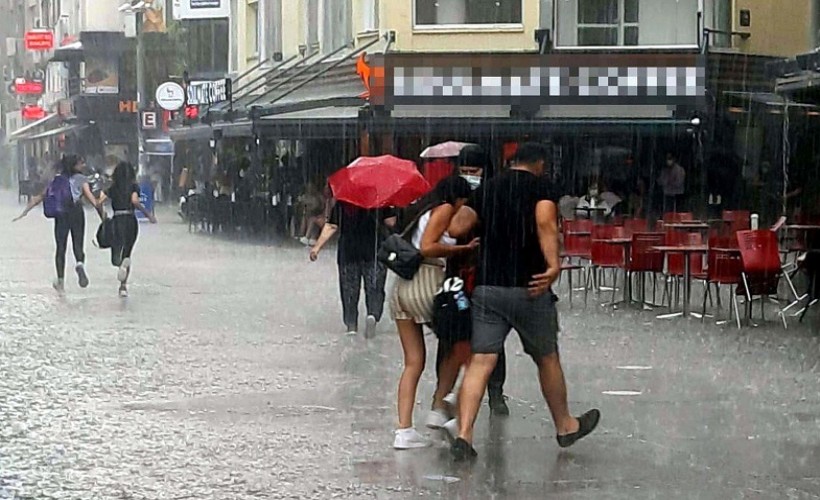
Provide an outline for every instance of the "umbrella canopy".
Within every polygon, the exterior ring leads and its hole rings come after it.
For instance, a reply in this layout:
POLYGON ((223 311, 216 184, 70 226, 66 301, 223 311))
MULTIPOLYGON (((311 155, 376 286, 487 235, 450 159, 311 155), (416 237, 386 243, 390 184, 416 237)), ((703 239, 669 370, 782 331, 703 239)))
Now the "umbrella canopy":
POLYGON ((457 157, 462 149, 466 146, 473 145, 475 144, 453 141, 441 143, 427 148, 421 153, 420 157, 424 159, 445 158, 450 158, 457 157))
POLYGON ((361 208, 369 209, 389 207, 405 207, 429 191, 430 185, 417 169, 414 162, 387 155, 376 157, 360 157, 345 168, 338 171, 329 178, 329 183, 334 196, 337 200, 346 202, 361 208))

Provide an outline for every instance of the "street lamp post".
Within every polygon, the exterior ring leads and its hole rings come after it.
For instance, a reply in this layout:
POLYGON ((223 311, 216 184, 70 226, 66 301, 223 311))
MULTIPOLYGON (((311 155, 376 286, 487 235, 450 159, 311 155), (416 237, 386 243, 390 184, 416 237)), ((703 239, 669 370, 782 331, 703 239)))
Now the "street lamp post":
POLYGON ((143 24, 143 9, 135 9, 136 45, 136 76, 137 92, 136 96, 137 106, 137 126, 138 148, 138 176, 144 175, 145 171, 145 165, 144 142, 142 126, 142 115, 145 105, 145 86, 144 63, 144 49, 142 32, 143 24))
POLYGON ((146 2, 139 0, 133 0, 120 5, 119 11, 125 13, 133 13, 135 18, 136 56, 135 60, 136 78, 136 113, 137 129, 138 151, 138 176, 144 175, 145 171, 144 137, 143 138, 142 116, 145 106, 146 98, 145 100, 144 48, 142 35, 144 14, 147 6, 146 2))

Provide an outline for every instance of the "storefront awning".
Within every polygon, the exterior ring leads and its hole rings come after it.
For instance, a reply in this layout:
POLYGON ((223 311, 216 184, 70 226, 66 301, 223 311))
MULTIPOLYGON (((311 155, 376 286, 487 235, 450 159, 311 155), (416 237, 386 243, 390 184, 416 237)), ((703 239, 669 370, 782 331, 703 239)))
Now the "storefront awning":
POLYGON ((174 156, 174 143, 169 139, 161 138, 163 139, 146 139, 144 145, 144 152, 150 156, 174 156))
POLYGON ((170 138, 174 141, 199 140, 207 140, 213 137, 213 128, 209 125, 198 124, 198 125, 180 127, 178 128, 173 128, 168 131, 170 138))
POLYGON ((39 127, 43 126, 49 123, 58 117, 58 113, 53 113, 41 119, 22 127, 14 132, 9 136, 9 141, 13 141, 20 140, 34 131, 39 127))
POLYGON ((246 119, 234 122, 218 122, 213 124, 213 129, 221 132, 223 137, 251 137, 253 134, 253 125, 251 121, 246 119))
POLYGON ((322 138, 341 137, 345 135, 355 136, 359 121, 360 106, 340 106, 336 107, 324 107, 291 112, 262 117, 257 120, 255 125, 257 133, 264 135, 282 137, 307 138, 322 138))
POLYGON ((28 141, 42 139, 59 135, 81 130, 85 126, 77 124, 70 124, 61 127, 32 135, 27 136, 19 139, 19 140, 24 141, 28 141))

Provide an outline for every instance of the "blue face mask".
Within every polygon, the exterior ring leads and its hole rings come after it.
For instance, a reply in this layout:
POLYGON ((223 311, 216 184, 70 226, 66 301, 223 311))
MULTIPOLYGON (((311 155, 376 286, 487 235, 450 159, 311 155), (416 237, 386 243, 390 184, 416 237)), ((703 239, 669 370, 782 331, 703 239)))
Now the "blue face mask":
POLYGON ((469 182, 469 184, 472 190, 476 190, 481 184, 481 176, 473 175, 468 175, 464 174, 460 176, 469 182))

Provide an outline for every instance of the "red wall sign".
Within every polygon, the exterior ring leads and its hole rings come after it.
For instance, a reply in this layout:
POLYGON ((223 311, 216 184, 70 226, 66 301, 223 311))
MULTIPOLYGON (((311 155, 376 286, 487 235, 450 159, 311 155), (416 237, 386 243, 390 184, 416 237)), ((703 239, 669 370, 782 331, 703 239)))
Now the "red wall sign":
POLYGON ((33 51, 38 51, 51 50, 54 46, 54 36, 53 32, 46 30, 33 30, 25 33, 24 39, 25 43, 25 49, 33 51))
POLYGON ((37 120, 41 119, 45 117, 45 111, 42 107, 35 105, 25 106, 22 110, 22 115, 23 119, 28 120, 37 120))
POLYGON ((38 95, 43 94, 44 86, 42 81, 32 80, 27 80, 23 78, 17 78, 13 84, 15 93, 19 95, 38 95))

